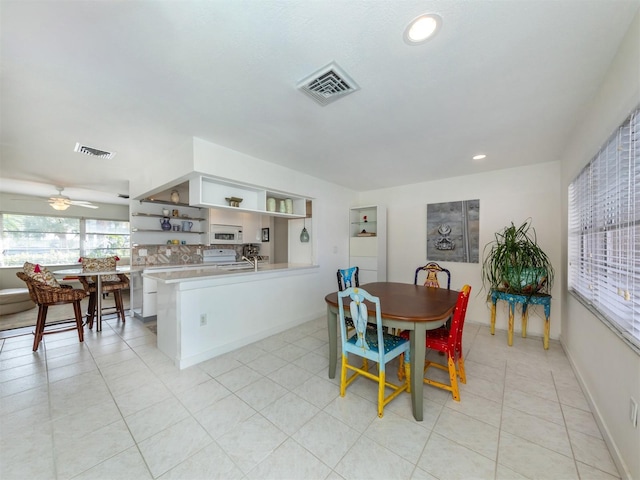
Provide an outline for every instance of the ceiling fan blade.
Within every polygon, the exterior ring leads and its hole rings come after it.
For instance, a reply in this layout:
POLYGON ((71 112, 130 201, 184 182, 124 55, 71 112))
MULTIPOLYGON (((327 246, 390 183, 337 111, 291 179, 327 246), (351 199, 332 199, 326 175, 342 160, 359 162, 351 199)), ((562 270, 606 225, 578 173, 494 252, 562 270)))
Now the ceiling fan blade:
POLYGON ((80 203, 75 201, 71 201, 70 204, 70 205, 82 207, 87 208, 96 209, 100 208, 98 206, 85 202, 80 203))

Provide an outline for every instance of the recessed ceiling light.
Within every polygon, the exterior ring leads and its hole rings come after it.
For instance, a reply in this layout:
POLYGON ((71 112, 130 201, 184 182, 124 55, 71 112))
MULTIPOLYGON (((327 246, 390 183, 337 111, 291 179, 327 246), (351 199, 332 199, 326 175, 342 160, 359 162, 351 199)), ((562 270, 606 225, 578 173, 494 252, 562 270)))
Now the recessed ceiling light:
POLYGON ((481 160, 485 158, 486 158, 487 155, 483 154, 479 154, 472 157, 473 160, 481 160))
POLYGON ((435 14, 425 14, 413 19, 405 30, 404 35, 404 41, 410 45, 416 45, 424 42, 433 37, 440 28, 442 21, 441 17, 435 14))

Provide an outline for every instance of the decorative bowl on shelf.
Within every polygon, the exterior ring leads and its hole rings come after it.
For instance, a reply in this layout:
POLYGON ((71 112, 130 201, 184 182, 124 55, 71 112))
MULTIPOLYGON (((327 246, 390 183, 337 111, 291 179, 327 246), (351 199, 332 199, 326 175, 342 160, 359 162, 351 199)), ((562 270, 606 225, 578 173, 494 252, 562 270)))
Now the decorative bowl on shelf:
POLYGON ((225 200, 228 201, 230 207, 239 207, 240 203, 244 200, 242 198, 234 197, 226 197, 225 200))

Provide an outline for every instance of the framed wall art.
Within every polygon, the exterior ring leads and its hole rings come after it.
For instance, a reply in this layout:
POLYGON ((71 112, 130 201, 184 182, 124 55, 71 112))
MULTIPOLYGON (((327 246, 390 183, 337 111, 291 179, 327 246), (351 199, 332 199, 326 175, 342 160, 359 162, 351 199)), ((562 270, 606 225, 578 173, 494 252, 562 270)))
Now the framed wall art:
POLYGON ((427 261, 446 261, 468 263, 479 263, 479 199, 472 200, 427 204, 427 261))

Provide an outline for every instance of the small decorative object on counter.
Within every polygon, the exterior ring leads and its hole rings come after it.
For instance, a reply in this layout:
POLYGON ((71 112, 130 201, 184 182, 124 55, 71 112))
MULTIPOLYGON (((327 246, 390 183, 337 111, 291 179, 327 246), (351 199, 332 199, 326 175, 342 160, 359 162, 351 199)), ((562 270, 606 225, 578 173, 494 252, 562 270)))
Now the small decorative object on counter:
POLYGON ((173 231, 179 231, 181 230, 181 226, 179 225, 173 225, 173 231))
POLYGON ((267 201, 267 211, 271 212, 275 212, 276 210, 276 202, 275 198, 268 198, 267 201))
POLYGON ((178 217, 179 215, 179 210, 175 209, 172 212, 172 216, 174 217, 178 217))
POLYGON ((288 214, 292 214, 293 212, 293 206, 292 199, 288 198, 286 200, 285 198, 285 203, 286 213, 288 214))
POLYGON ((172 227, 170 221, 168 217, 163 217, 160 221, 162 230, 166 231, 171 230, 172 227))
POLYGON ((364 217, 363 215, 363 222, 366 223, 368 222, 366 214, 364 217))
POLYGON ((170 198, 173 203, 178 203, 180 202, 180 198, 179 194, 177 190, 173 190, 170 195, 170 198))
POLYGON ((170 214, 170 210, 165 208, 165 209, 162 210, 162 212, 163 216, 168 217, 170 214))
POLYGON ((182 230, 186 232, 190 232, 193 226, 193 222, 191 221, 182 221, 182 230))

